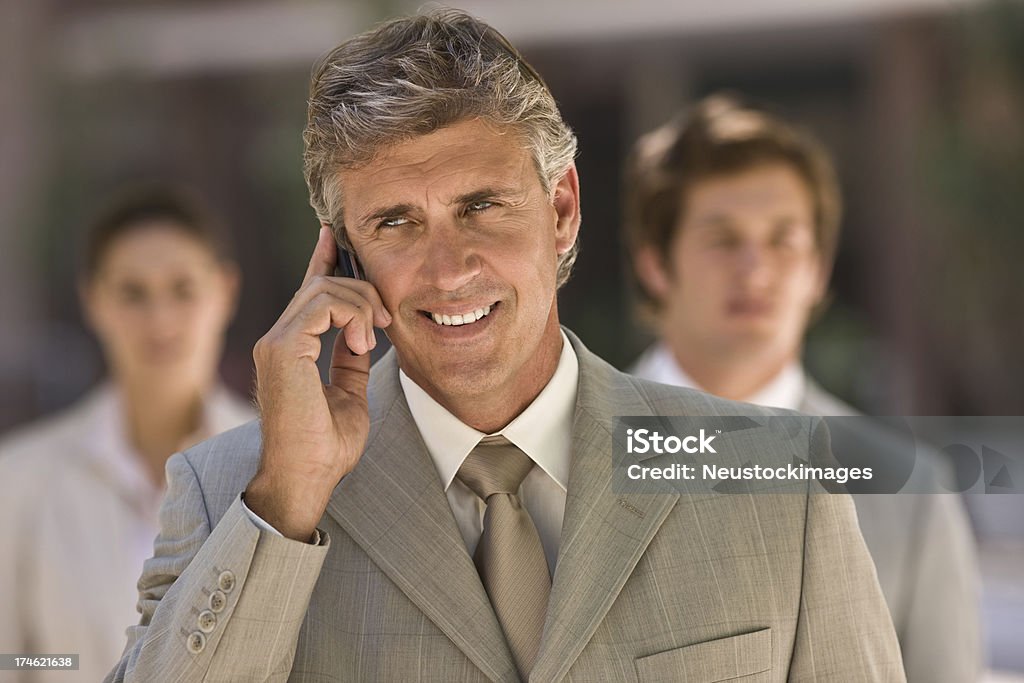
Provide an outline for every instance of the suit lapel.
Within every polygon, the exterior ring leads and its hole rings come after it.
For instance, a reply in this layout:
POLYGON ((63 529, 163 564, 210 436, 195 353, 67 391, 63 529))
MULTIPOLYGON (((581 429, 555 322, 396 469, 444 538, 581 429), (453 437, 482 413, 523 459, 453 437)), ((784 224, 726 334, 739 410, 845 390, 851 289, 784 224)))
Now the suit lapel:
POLYGON ((395 352, 390 352, 374 368, 369 386, 371 427, 367 448, 355 470, 343 479, 335 491, 327 510, 392 581, 464 652, 482 672, 494 681, 517 681, 518 675, 502 631, 461 536, 434 467, 400 389, 395 352))
POLYGON ((610 366, 586 350, 575 336, 567 332, 579 358, 580 372, 567 500, 558 559, 541 649, 530 678, 535 681, 557 681, 564 677, 605 616, 651 540, 677 501, 679 494, 623 494, 612 491, 612 427, 614 417, 620 415, 651 415, 649 403, 610 366))

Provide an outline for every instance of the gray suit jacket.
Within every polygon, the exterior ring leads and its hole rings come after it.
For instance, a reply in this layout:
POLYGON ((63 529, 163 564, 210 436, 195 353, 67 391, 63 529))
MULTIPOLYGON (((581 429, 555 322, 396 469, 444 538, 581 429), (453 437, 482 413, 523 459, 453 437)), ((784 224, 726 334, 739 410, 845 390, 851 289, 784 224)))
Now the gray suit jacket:
MULTIPOLYGON (((366 450, 355 470, 340 482, 321 522, 320 545, 302 544, 259 530, 241 508, 239 495, 257 469, 260 447, 258 424, 249 424, 172 458, 168 465, 169 493, 162 512, 162 530, 139 582, 141 623, 129 629, 125 654, 108 681, 517 681, 515 665, 455 522, 435 470, 400 389, 393 352, 373 367, 370 383, 371 428, 366 450), (199 617, 214 602, 220 609, 213 620, 199 617)), ((848 496, 826 495, 623 494, 612 491, 611 426, 615 415, 748 415, 759 409, 626 376, 592 355, 570 334, 579 359, 580 374, 566 510, 546 625, 531 681, 904 681, 897 640, 848 496)), ((784 448, 765 432, 757 447, 784 448)))
MULTIPOLYGON (((912 683, 964 683, 978 680, 981 673, 981 647, 979 606, 980 586, 974 543, 960 496, 953 494, 911 494, 889 495, 854 494, 854 499, 861 530, 875 564, 881 588, 888 604, 900 642, 907 678, 912 683)), ((809 380, 800 411, 815 415, 842 416, 858 415, 856 411, 809 380)), ((879 441, 872 441, 871 448, 879 448, 879 441)))

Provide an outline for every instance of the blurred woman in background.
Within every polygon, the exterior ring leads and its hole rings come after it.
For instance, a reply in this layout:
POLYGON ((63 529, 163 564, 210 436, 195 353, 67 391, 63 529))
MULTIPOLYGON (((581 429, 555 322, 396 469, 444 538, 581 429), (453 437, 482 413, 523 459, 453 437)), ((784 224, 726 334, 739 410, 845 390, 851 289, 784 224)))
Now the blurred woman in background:
POLYGON ((118 659, 125 641, 123 625, 137 621, 135 584, 144 560, 151 556, 158 525, 157 515, 164 488, 164 464, 171 454, 254 417, 251 407, 220 385, 217 374, 225 333, 234 312, 239 284, 239 270, 228 255, 222 233, 197 203, 169 188, 150 188, 128 194, 105 210, 88 232, 79 290, 85 318, 100 342, 110 377, 70 409, 22 429, 0 442, 0 605, 0 653, 80 654, 79 671, 40 671, 15 674, 17 681, 99 681, 118 659))

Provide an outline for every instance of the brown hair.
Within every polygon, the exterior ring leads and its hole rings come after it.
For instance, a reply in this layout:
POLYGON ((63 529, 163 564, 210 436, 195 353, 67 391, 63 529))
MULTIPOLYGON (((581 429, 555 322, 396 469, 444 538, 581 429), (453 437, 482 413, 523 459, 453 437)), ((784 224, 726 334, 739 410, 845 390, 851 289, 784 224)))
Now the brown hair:
MULTIPOLYGON (((304 171, 312 206, 321 222, 331 225, 337 240, 349 247, 342 220, 342 191, 336 179, 336 170, 355 167, 370 160, 383 148, 440 129, 466 119, 481 118, 515 130, 531 154, 543 188, 549 193, 573 162, 577 144, 575 136, 563 120, 553 96, 539 75, 498 31, 462 11, 445 9, 423 15, 394 19, 349 40, 325 55, 312 70, 305 140, 304 171)), ((558 280, 559 287, 568 279, 578 249, 576 245, 559 259, 558 280)))
MULTIPOLYGON (((743 105, 734 96, 718 94, 702 99, 686 116, 680 115, 639 139, 634 146, 626 165, 624 227, 627 245, 633 254, 642 246, 649 246, 665 257, 685 216, 688 191, 697 183, 710 178, 738 173, 761 164, 779 162, 789 165, 804 179, 813 199, 816 246, 826 268, 831 268, 838 240, 841 205, 835 170, 823 145, 806 132, 788 124, 764 111, 743 105)), ((642 284, 631 258, 630 267, 642 314, 657 317, 661 304, 642 284)))
POLYGON ((223 226, 194 194, 182 188, 161 183, 127 188, 118 193, 99 211, 86 230, 81 268, 82 279, 87 281, 93 278, 112 244, 125 235, 147 228, 155 222, 167 224, 196 240, 210 250, 219 261, 232 260, 231 245, 223 226))

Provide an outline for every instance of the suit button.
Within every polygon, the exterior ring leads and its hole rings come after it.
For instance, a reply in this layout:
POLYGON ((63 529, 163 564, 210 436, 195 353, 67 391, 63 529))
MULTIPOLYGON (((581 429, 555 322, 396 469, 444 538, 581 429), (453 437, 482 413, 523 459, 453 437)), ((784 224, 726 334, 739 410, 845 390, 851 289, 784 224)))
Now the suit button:
POLYGON ((218 585, 221 591, 225 593, 230 593, 233 589, 235 585, 235 575, 229 570, 225 570, 218 576, 218 585))
POLYGON ((210 610, 215 613, 220 613, 226 607, 226 596, 221 590, 216 590, 211 593, 208 601, 210 610))
POLYGON ((216 626, 217 619, 214 613, 208 610, 204 610, 199 614, 197 622, 199 629, 204 633, 210 633, 216 626))
POLYGON ((203 633, 197 631, 192 633, 188 636, 187 643, 187 649, 193 654, 200 654, 205 649, 206 639, 203 633))

